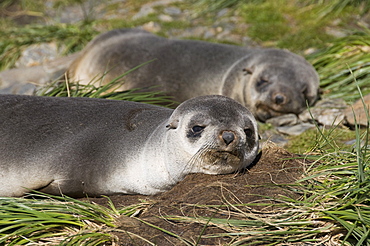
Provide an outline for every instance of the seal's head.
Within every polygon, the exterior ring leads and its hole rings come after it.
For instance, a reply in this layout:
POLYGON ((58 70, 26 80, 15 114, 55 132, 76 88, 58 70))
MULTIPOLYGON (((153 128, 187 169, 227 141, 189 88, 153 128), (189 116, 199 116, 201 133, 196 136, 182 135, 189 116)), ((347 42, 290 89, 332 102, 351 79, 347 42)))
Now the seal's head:
POLYGON ((238 62, 235 67, 240 75, 239 79, 232 83, 237 83, 244 86, 238 89, 239 93, 243 91, 238 100, 245 104, 252 112, 258 120, 264 121, 269 118, 289 113, 299 114, 309 105, 313 105, 318 98, 319 82, 319 77, 312 65, 307 62, 304 58, 288 51, 276 49, 262 49, 257 50, 238 62))
POLYGON ((251 164, 257 155, 258 149, 258 139, 257 124, 252 114, 243 106, 234 100, 224 96, 203 96, 190 99, 179 105, 170 118, 167 127, 169 132, 173 131, 173 134, 179 134, 182 136, 176 140, 181 142, 182 150, 186 150, 188 154, 189 158, 186 169, 193 173, 198 172, 210 174, 223 174, 238 171, 246 167, 251 164))

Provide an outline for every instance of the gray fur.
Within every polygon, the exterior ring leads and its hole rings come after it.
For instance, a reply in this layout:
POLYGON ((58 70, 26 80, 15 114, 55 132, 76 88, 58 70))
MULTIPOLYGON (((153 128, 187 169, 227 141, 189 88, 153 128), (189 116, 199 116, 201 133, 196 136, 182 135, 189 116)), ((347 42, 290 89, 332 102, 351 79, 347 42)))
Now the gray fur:
POLYGON ((21 196, 30 189, 38 190, 52 194, 64 194, 77 197, 87 195, 94 196, 126 193, 155 194, 169 189, 189 173, 200 172, 215 174, 237 171, 249 165, 255 157, 258 150, 257 125, 252 115, 242 106, 229 98, 218 96, 209 96, 197 98, 184 102, 175 110, 139 103, 99 99, 77 98, 60 98, 8 95, 0 95, 0 196, 21 196), (233 151, 243 155, 239 163, 231 163, 232 167, 222 162, 208 163, 202 158, 192 164, 191 159, 208 140, 214 143, 215 149, 225 151, 233 151), (213 130, 218 127, 222 130, 233 130, 239 139, 225 148, 217 139, 218 130, 213 130), (193 124, 202 124, 207 125, 201 136, 188 139, 187 135, 193 124), (246 128, 253 132, 247 136, 241 133, 246 128), (237 150, 232 148, 243 148, 237 150))
POLYGON ((158 85, 154 90, 161 90, 174 97, 177 101, 181 102, 193 97, 204 95, 216 94, 228 96, 248 107, 257 118, 263 121, 271 117, 287 113, 299 113, 306 108, 306 99, 310 106, 316 101, 319 83, 318 75, 312 66, 303 58, 286 50, 274 49, 251 49, 231 45, 219 44, 190 40, 173 40, 160 37, 139 29, 124 29, 110 31, 99 36, 90 43, 70 67, 68 72, 70 79, 87 83, 95 77, 107 72, 104 81, 107 82, 137 66, 154 59, 154 61, 132 72, 126 76, 122 89, 145 88, 158 85))

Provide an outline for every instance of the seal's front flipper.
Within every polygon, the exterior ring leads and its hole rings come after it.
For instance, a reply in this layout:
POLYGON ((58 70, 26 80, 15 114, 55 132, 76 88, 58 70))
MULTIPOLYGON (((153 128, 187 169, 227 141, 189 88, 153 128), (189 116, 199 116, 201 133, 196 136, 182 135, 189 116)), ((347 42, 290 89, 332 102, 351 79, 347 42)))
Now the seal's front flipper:
POLYGON ((72 197, 82 197, 86 196, 85 187, 84 182, 79 180, 61 179, 56 179, 58 180, 54 180, 51 182, 46 186, 40 189, 38 189, 38 191, 49 194, 56 195, 64 195, 72 197))

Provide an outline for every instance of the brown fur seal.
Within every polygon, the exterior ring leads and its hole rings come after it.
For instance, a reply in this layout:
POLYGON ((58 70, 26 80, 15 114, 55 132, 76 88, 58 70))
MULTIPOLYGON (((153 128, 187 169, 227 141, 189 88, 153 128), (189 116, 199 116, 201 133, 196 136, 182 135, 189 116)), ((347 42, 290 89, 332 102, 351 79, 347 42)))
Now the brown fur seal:
POLYGON ((64 194, 75 197, 120 194, 153 194, 168 190, 190 173, 223 174, 239 171, 252 163, 258 153, 258 141, 257 124, 252 114, 243 106, 230 98, 219 96, 202 96, 185 101, 174 110, 140 103, 99 99, 77 98, 62 98, 8 95, 0 95, 0 196, 21 196, 31 189, 53 194, 64 194))
POLYGON ((159 37, 143 30, 135 29, 119 29, 102 34, 89 43, 78 58, 71 65, 68 72, 70 80, 79 81, 85 84, 105 73, 103 80, 98 82, 106 83, 134 67, 154 59, 154 61, 132 72, 126 76, 122 89, 142 88, 158 85, 154 90, 161 90, 174 97, 177 101, 181 102, 193 97, 212 94, 224 95, 232 98, 249 108, 259 120, 264 121, 268 118, 288 113, 298 114, 305 108, 307 104, 312 105, 317 98, 319 79, 315 69, 303 58, 286 50, 274 49, 250 49, 236 46, 189 40, 173 40, 159 37))

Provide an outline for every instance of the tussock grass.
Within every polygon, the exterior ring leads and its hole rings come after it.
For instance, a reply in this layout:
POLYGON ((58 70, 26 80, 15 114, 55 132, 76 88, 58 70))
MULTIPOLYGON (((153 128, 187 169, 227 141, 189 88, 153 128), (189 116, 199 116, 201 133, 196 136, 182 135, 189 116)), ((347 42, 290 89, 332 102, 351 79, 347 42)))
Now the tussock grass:
MULTIPOLYGON (((193 0, 194 4, 193 5, 194 7, 200 14, 210 12, 214 12, 219 11, 225 8, 229 8, 234 7, 240 4, 243 1, 237 0, 193 0)), ((262 2, 261 0, 258 1, 262 2)))
POLYGON ((333 0, 329 1, 313 0, 307 0, 304 2, 315 4, 321 6, 320 15, 323 17, 329 14, 333 14, 337 16, 339 16, 344 10, 344 9, 348 7, 359 8, 361 14, 366 14, 370 9, 370 4, 368 1, 358 0, 333 0))
MULTIPOLYGON (((151 245, 156 245, 147 240, 143 236, 116 229, 116 220, 121 216, 134 216, 144 208, 148 204, 134 204, 130 206, 118 209, 113 204, 109 199, 108 208, 95 204, 63 196, 62 197, 43 194, 38 192, 30 198, 12 198, 0 197, 0 245, 104 245, 108 243, 110 245, 116 245, 117 239, 113 232, 127 233, 130 237, 135 237, 151 245)), ((77 82, 61 81, 58 80, 40 89, 35 93, 40 96, 73 97, 80 97, 101 98, 117 100, 125 100, 150 103, 153 104, 165 104, 169 105, 174 102, 167 97, 160 94, 162 92, 141 92, 137 89, 122 91, 116 90, 122 85, 124 76, 136 69, 146 64, 145 63, 119 76, 115 79, 105 85, 99 85, 105 75, 101 77, 97 78, 86 85, 81 85, 77 82)))
MULTIPOLYGON (((303 53, 305 49, 326 47, 327 43, 333 41, 336 37, 331 34, 337 31, 345 33, 342 27, 350 23, 353 25, 354 15, 366 12, 363 6, 370 6, 370 3, 357 4, 355 0, 341 1, 316 1, 304 0, 300 1, 278 0, 251 0, 247 1, 229 0, 223 0, 219 1, 211 0, 193 0, 193 8, 199 12, 199 15, 210 14, 215 14, 219 11, 225 8, 233 9, 233 14, 242 17, 248 26, 246 30, 246 35, 258 43, 263 46, 286 48, 294 52, 303 53)), ((348 33, 353 33, 353 28, 350 30, 344 30, 348 33)))
POLYGON ((0 215, 0 245, 100 245, 105 243, 114 244, 118 239, 111 233, 116 226, 115 221, 120 216, 133 216, 146 207, 146 204, 138 204, 118 209, 115 208, 112 202, 109 202, 109 207, 105 207, 95 204, 67 197, 47 195, 40 193, 35 193, 32 198, 10 198, 0 197, 0 204, 1 208, 0 215))
POLYGON ((223 229, 226 233, 203 235, 203 237, 228 237, 232 239, 231 245, 334 245, 370 246, 370 166, 369 127, 364 132, 357 126, 355 130, 356 141, 349 150, 342 150, 331 135, 335 131, 325 131, 317 127, 318 134, 320 137, 310 153, 305 156, 314 162, 306 166, 304 177, 291 185, 271 185, 271 189, 278 188, 284 188, 299 195, 299 198, 281 196, 277 198, 261 196, 261 200, 250 204, 234 204, 224 199, 224 206, 215 206, 193 205, 196 207, 209 210, 208 214, 214 214, 210 217, 198 216, 191 217, 187 216, 170 216, 166 218, 170 220, 216 226, 223 229), (252 209, 257 206, 264 206, 269 209, 262 210, 252 209), (271 201, 275 202, 273 207, 271 201))
MULTIPOLYGON (((367 1, 359 0, 333 0, 329 1, 315 0, 303 0, 298 3, 302 5, 316 5, 321 6, 321 11, 322 15, 326 15, 330 13, 334 13, 338 15, 343 12, 346 7, 357 7, 361 8, 363 13, 367 13, 370 9, 370 5, 367 1)), ((230 8, 239 6, 244 3, 250 3, 261 4, 269 0, 250 0, 246 1, 238 0, 194 0, 194 6, 198 9, 208 12, 220 11, 224 8, 230 8)))
POLYGON ((140 65, 122 74, 106 84, 102 84, 105 74, 90 81, 88 84, 84 85, 76 82, 65 80, 57 80, 49 84, 38 89, 35 94, 39 96, 69 97, 79 97, 98 98, 116 100, 122 100, 146 103, 151 104, 170 107, 176 105, 176 102, 169 96, 164 95, 162 91, 142 91, 146 89, 156 89, 152 87, 148 88, 139 88, 127 90, 120 90, 120 88, 124 82, 124 76, 133 71, 145 65, 151 61, 140 65))
POLYGON ((98 32, 93 29, 91 25, 84 24, 76 25, 59 24, 57 25, 44 26, 38 25, 14 28, 0 28, 0 70, 11 68, 19 58, 23 49, 32 44, 47 42, 56 42, 59 46, 64 45, 64 52, 65 54, 74 52, 82 49, 88 41, 90 41, 98 32))
MULTIPOLYGON (((370 191, 369 153, 366 146, 359 147, 359 142, 353 146, 353 151, 349 152, 339 150, 322 152, 318 155, 313 155, 314 162, 308 167, 304 178, 291 185, 271 185, 271 189, 284 188, 301 195, 298 199, 282 196, 277 198, 267 197, 261 197, 261 200, 250 204, 233 204, 224 199, 224 206, 209 206, 193 205, 210 211, 206 214, 211 214, 215 216, 209 217, 170 216, 165 219, 190 223, 199 223, 208 226, 216 226, 223 229, 225 233, 203 235, 203 237, 228 237, 232 239, 231 245, 340 245, 366 246, 370 244, 370 199, 368 195, 370 191), (262 211, 258 209, 252 209, 257 206, 264 206, 268 208, 262 211), (271 200, 275 203, 272 207, 271 200)), ((368 133, 360 137, 364 140, 368 137, 368 133)))
POLYGON ((352 102, 360 98, 360 94, 357 91, 357 86, 353 79, 354 77, 363 94, 367 94, 370 93, 370 40, 370 30, 365 29, 363 32, 336 40, 327 48, 320 51, 308 57, 309 61, 311 62, 318 72, 321 80, 320 85, 324 93, 324 96, 330 98, 342 98, 348 102, 352 102))

